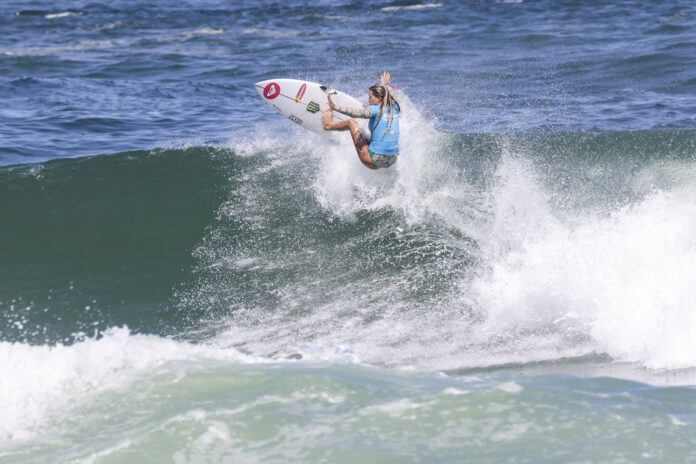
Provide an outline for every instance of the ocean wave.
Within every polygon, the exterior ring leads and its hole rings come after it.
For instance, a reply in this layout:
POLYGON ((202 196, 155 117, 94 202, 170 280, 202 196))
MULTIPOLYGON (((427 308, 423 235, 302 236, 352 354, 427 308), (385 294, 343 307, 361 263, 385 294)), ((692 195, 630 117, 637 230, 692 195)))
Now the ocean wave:
POLYGON ((126 324, 140 331, 210 340, 260 356, 347 360, 356 363, 453 369, 559 359, 596 353, 655 369, 693 367, 688 292, 696 279, 689 267, 694 251, 694 166, 696 139, 691 131, 466 136, 441 134, 416 114, 403 118, 403 153, 394 171, 370 173, 360 166, 348 141, 334 145, 317 137, 279 139, 269 128, 217 147, 175 148, 0 168, 0 185, 9 193, 2 209, 4 236, 2 319, 5 341, 63 341, 76 329, 86 331, 126 324), (25 211, 46 211, 27 224, 25 211), (618 313, 634 324, 612 323, 618 313))
POLYGON ((362 366, 290 361, 269 363, 225 348, 187 344, 152 336, 135 335, 115 327, 98 339, 92 338, 71 346, 33 346, 0 344, 0 356, 21 356, 25 363, 0 364, 0 373, 12 375, 0 391, 0 404, 6 414, 0 428, 0 457, 19 462, 80 462, 123 461, 135 456, 168 455, 181 462, 238 461, 284 462, 288 456, 318 456, 329 462, 340 462, 346 455, 341 446, 350 445, 351 456, 362 456, 354 450, 362 450, 366 459, 405 459, 437 457, 451 462, 469 459, 490 460, 500 456, 500 447, 519 449, 521 441, 546 455, 563 445, 566 454, 600 461, 607 452, 586 450, 587 430, 595 443, 609 436, 615 453, 629 459, 640 459, 648 451, 674 442, 671 455, 692 458, 694 413, 692 388, 672 387, 668 390, 630 381, 607 378, 588 379, 567 375, 519 375, 489 372, 455 376, 398 370, 373 369, 362 366), (546 427, 534 428, 540 423, 570 431, 576 439, 549 434, 546 427), (633 439, 637 434, 647 437, 637 451, 633 439), (395 448, 393 443, 407 433, 409 440, 395 448), (472 421, 472 411, 485 411, 484 417, 472 421), (635 421, 636 413, 654 418, 650 421, 635 421), (463 439, 472 436, 483 437, 472 442, 463 439), (495 434, 485 433, 494 424, 495 434))
POLYGON ((351 163, 349 146, 321 147, 322 160, 312 188, 307 187, 306 173, 280 176, 280 172, 301 172, 294 160, 312 145, 296 147, 301 153, 278 153, 271 144, 265 147, 277 161, 255 175, 235 176, 239 180, 195 254, 199 262, 193 285, 178 295, 183 309, 204 312, 220 341, 260 354, 345 359, 380 365, 406 365, 444 369, 551 360, 599 353, 654 369, 694 367, 693 348, 686 335, 695 328, 686 299, 696 276, 684 270, 693 257, 694 203, 685 199, 693 197, 694 133, 659 131, 611 134, 554 134, 528 137, 482 136, 446 138, 417 119, 401 121, 420 127, 419 138, 405 141, 403 157, 392 174, 365 173, 351 163), (612 314, 633 309, 635 326, 621 339, 621 324, 611 327, 612 314), (671 331, 680 332, 673 345, 655 346, 655 341, 671 331), (656 320, 675 320, 664 331, 650 331, 656 320), (680 277, 661 278, 673 264, 680 277), (263 186, 274 184, 272 193, 263 186))
POLYGON ((20 343, 0 342, 0 376, 4 379, 0 393, 0 408, 3 412, 3 420, 0 426, 0 448, 15 446, 53 429, 62 429, 66 424, 65 418, 70 417, 71 412, 104 395, 129 389, 141 379, 155 376, 163 372, 176 380, 177 368, 196 369, 196 364, 227 363, 262 363, 266 360, 244 355, 233 349, 223 349, 185 343, 151 335, 132 334, 127 328, 109 328, 98 337, 87 338, 70 345, 32 345, 20 343))

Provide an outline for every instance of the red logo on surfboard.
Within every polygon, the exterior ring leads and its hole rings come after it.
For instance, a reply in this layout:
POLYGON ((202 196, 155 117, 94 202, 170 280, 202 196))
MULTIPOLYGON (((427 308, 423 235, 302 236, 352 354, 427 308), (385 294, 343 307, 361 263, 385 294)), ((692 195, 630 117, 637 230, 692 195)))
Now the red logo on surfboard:
POLYGON ((263 91, 263 94, 265 98, 270 100, 276 98, 280 93, 280 88, 278 84, 274 82, 267 84, 263 91))
POLYGON ((302 99, 305 93, 307 85, 305 84, 307 83, 303 83, 298 92, 295 99, 298 104, 302 99))

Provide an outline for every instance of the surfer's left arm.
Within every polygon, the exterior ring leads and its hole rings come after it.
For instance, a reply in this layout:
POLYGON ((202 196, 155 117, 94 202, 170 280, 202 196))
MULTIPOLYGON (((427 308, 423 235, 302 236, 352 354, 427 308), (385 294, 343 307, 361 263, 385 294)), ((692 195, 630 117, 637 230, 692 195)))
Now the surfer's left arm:
POLYGON ((333 110, 352 117, 357 118, 362 118, 369 119, 373 116, 373 112, 368 108, 360 108, 362 109, 351 108, 344 106, 339 106, 334 103, 329 95, 328 97, 329 107, 333 110))

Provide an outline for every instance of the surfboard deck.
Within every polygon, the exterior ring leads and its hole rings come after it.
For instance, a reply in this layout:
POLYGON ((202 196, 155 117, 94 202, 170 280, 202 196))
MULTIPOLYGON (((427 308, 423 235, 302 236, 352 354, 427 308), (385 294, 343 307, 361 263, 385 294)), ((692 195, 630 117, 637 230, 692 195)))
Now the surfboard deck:
MULTIPOLYGON (((355 108, 361 108, 365 105, 351 96, 321 84, 302 80, 278 78, 266 80, 256 83, 255 88, 264 101, 276 111, 302 127, 323 136, 335 139, 341 132, 323 130, 322 114, 328 107, 327 95, 331 95, 335 104, 355 108)), ((334 121, 350 119, 347 115, 334 111, 333 116, 334 121)), ((358 119, 361 129, 365 130, 367 123, 365 119, 358 119)))

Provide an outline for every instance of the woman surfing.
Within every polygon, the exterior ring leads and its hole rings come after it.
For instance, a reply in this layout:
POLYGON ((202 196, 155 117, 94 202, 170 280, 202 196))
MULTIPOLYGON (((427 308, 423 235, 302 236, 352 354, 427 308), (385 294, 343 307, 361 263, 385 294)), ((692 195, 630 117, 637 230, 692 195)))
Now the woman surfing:
POLYGON ((362 163, 370 169, 388 168, 396 163, 399 153, 398 141, 399 135, 399 120, 400 106, 392 95, 388 85, 390 81, 390 72, 384 72, 381 76, 381 83, 371 86, 368 91, 368 98, 369 106, 359 109, 355 108, 339 107, 332 100, 331 95, 328 95, 329 108, 323 112, 323 122, 325 130, 349 130, 358 155, 362 163), (336 122, 332 122, 333 110, 355 118, 362 118, 369 119, 369 127, 371 134, 370 141, 359 131, 357 121, 353 119, 336 122))

